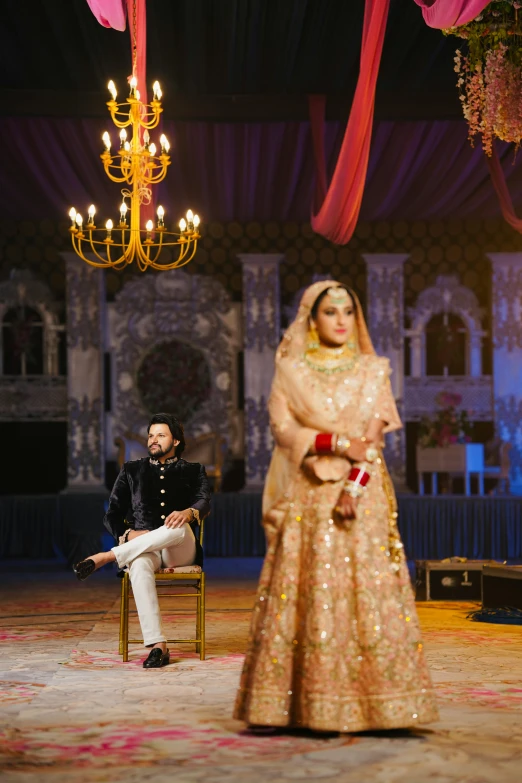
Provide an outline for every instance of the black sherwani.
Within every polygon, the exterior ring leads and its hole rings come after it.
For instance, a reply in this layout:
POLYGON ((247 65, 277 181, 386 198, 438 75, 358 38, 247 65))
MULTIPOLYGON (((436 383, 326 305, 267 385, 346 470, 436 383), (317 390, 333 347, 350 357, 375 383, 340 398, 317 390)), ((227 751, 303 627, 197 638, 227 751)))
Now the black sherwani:
MULTIPOLYGON (((200 463, 189 463, 182 459, 168 460, 164 465, 157 460, 144 458, 124 463, 114 485, 110 497, 108 510, 104 518, 104 525, 117 541, 123 534, 129 525, 133 530, 153 530, 163 525, 166 518, 171 512, 192 508, 199 512, 200 518, 206 517, 210 509, 210 491, 205 469, 200 463)), ((196 536, 196 564, 202 565, 202 550, 196 536)))

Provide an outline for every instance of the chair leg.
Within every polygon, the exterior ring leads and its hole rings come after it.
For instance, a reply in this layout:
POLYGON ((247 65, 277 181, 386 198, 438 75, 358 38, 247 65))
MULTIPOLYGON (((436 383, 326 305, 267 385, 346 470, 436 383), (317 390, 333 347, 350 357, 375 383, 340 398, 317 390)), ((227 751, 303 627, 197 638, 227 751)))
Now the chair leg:
MULTIPOLYGON (((196 610, 196 639, 200 639, 201 627, 201 614, 200 610, 201 600, 201 585, 198 585, 197 603, 196 610)), ((196 652, 199 653, 201 648, 201 643, 197 642, 195 646, 196 652)))
POLYGON ((128 662, 128 650, 129 628, 129 577, 128 573, 125 573, 123 578, 124 608, 124 625, 123 648, 122 652, 123 654, 123 662, 128 662))
POLYGON ((121 580, 120 601, 120 615, 119 638, 119 654, 122 655, 123 653, 124 626, 124 579, 121 580))
POLYGON ((200 610, 199 614, 200 618, 200 634, 199 638, 201 639, 200 650, 200 660, 205 660, 205 575, 204 573, 201 574, 200 587, 201 592, 200 603, 200 610))

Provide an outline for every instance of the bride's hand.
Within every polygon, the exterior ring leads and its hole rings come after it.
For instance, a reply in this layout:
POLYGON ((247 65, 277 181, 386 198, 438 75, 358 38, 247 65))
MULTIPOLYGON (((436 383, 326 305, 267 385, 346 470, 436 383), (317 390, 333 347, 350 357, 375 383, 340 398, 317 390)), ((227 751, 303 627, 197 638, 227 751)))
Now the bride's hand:
POLYGON ((367 439, 363 440, 359 438, 356 438, 351 440, 349 448, 346 455, 349 460, 353 462, 361 462, 365 460, 367 449, 373 444, 367 439))
POLYGON ((335 510, 338 517, 342 520, 351 520, 356 518, 358 502, 358 499, 352 497, 345 492, 341 491, 335 510))

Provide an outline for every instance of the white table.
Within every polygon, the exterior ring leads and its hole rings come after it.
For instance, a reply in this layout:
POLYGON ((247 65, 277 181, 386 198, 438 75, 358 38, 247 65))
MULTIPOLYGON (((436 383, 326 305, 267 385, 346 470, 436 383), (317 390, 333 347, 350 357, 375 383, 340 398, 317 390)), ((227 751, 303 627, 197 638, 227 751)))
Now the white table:
POLYGON ((470 480, 471 474, 476 474, 478 478, 478 495, 484 495, 484 444, 468 443, 470 444, 455 444, 442 448, 424 448, 417 446, 416 453, 417 469, 419 484, 419 494, 424 496, 424 473, 430 473, 432 477, 432 495, 438 495, 438 473, 449 473, 452 477, 456 475, 463 475, 465 482, 465 495, 470 496, 470 480))

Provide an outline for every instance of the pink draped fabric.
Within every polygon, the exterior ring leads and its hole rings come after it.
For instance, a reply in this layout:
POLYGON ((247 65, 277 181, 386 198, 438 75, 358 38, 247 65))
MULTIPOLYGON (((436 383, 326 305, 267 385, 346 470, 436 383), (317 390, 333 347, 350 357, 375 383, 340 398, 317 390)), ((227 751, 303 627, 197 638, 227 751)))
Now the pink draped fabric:
POLYGON ((366 0, 359 74, 358 82, 344 138, 329 188, 326 190, 326 167, 324 153, 324 123, 325 97, 311 95, 309 103, 316 164, 316 200, 311 220, 313 230, 338 244, 348 244, 355 229, 361 206, 367 170, 374 112, 375 88, 380 62, 389 7, 389 0, 366 0))
POLYGON ((481 13, 484 8, 489 4, 490 0, 414 0, 415 3, 421 7, 424 19, 428 26, 441 29, 463 25, 468 23, 481 13))
POLYGON ((125 30, 126 23, 125 6, 125 0, 87 0, 89 7, 99 23, 103 26, 121 31, 125 30))

